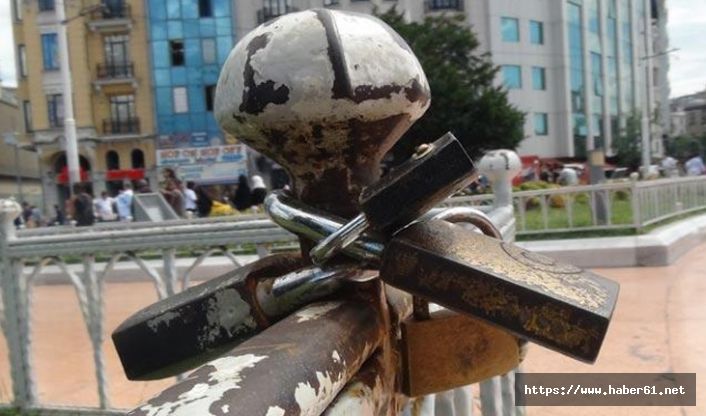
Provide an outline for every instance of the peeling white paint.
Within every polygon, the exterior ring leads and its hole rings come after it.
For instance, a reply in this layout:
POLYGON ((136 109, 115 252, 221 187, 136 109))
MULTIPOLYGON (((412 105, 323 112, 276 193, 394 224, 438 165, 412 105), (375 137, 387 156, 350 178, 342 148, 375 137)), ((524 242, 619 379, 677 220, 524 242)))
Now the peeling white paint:
POLYGON ((171 311, 164 313, 157 317, 147 321, 147 325, 152 331, 156 332, 161 324, 163 324, 167 327, 169 327, 171 321, 176 318, 180 317, 180 314, 178 312, 171 311))
POLYGON ((297 321, 299 323, 317 319, 321 317, 330 311, 339 307, 342 305, 342 302, 329 302, 327 303, 323 303, 316 306, 310 306, 305 308, 301 310, 296 313, 297 321))
MULTIPOLYGON (((197 383, 190 390, 179 395, 174 402, 165 402, 157 406, 149 404, 143 406, 139 409, 143 411, 149 416, 189 416, 205 414, 210 414, 209 409, 212 404, 221 399, 227 391, 240 388, 240 384, 243 380, 241 373, 244 369, 255 367, 257 363, 268 357, 251 354, 236 356, 228 356, 217 359, 207 364, 214 367, 214 371, 209 374, 208 383, 197 383)), ((190 382, 188 378, 185 382, 190 382)))
POLYGON ((206 344, 214 341, 219 334, 223 331, 230 336, 237 332, 241 327, 256 328, 256 323, 250 312, 250 305, 242 299, 239 293, 234 289, 230 288, 215 293, 208 301, 207 320, 208 326, 202 329, 202 333, 199 337, 199 341, 202 347, 206 344))
POLYGON ((339 354, 335 349, 332 353, 332 360, 333 358, 334 362, 339 363, 341 360, 341 358, 339 354))
POLYGON ((222 413, 229 413, 229 406, 227 403, 225 406, 224 404, 221 408, 222 413))
POLYGON ((278 406, 272 406, 270 407, 269 407, 267 412, 265 416, 284 416, 286 411, 282 408, 278 406))
POLYGON ((333 379, 328 371, 324 373, 317 371, 316 375, 319 386, 318 391, 312 387, 309 383, 299 383, 295 390, 294 397, 301 411, 300 416, 319 416, 333 400, 338 392, 342 389, 346 382, 345 371, 342 371, 337 379, 333 379))

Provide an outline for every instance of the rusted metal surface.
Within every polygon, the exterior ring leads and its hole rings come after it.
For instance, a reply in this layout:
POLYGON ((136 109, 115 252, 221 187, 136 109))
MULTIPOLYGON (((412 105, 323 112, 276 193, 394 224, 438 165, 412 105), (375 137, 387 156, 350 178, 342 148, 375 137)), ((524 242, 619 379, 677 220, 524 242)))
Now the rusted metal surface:
POLYGON ((271 321, 260 309, 253 290, 258 280, 267 280, 289 273, 303 266, 299 255, 271 255, 220 277, 188 289, 176 295, 149 306, 130 317, 114 331, 112 338, 128 379, 154 379, 175 375, 195 367, 222 353, 236 342, 246 339, 270 325, 271 321))
POLYGON ((247 415, 318 415, 324 411, 349 380, 384 341, 386 333, 384 323, 387 312, 379 280, 358 285, 366 288, 351 289, 356 295, 341 299, 311 304, 288 317, 189 375, 185 380, 167 389, 129 414, 134 416, 193 415, 209 414, 214 415, 240 414, 247 415))
POLYGON ((519 363, 519 345, 516 337, 505 331, 474 318, 446 310, 432 313, 430 319, 419 320, 413 317, 402 322, 402 340, 401 345, 402 361, 403 393, 412 397, 436 393, 475 383, 490 377, 503 374, 517 367, 519 363))
POLYGON ((406 400, 401 396, 396 394, 394 385, 389 384, 391 380, 384 375, 389 372, 389 368, 394 367, 394 363, 386 361, 383 353, 379 352, 370 358, 349 382, 322 415, 327 416, 390 416, 397 415, 402 403, 406 400))
POLYGON ((574 266, 559 263, 548 257, 525 251, 514 245, 476 233, 469 232, 458 226, 444 221, 434 220, 415 224, 402 232, 388 244, 384 253, 380 275, 387 283, 459 312, 473 315, 547 347, 581 360, 594 362, 608 327, 617 298, 619 287, 617 283, 574 266))
POLYGON ((283 16, 259 27, 243 37, 228 57, 218 83, 215 101, 215 115, 223 129, 283 166, 292 177, 295 194, 304 202, 349 219, 357 213, 356 200, 363 187, 372 183, 379 177, 381 159, 413 122, 425 112, 430 102, 429 86, 420 64, 406 43, 388 26, 372 16, 327 9, 314 9, 283 16))

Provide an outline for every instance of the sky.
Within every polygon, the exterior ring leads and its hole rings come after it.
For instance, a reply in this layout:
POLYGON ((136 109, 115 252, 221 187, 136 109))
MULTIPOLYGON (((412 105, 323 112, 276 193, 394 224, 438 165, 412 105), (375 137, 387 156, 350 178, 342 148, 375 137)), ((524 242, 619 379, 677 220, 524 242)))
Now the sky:
MULTIPOLYGON (((670 54, 670 84, 672 97, 688 94, 706 89, 706 49, 703 45, 706 38, 706 0, 666 0, 669 14, 668 27, 670 42, 670 48, 678 48, 679 50, 670 54)), ((3 85, 15 85, 15 71, 13 43, 9 41, 12 37, 11 22, 10 0, 0 0, 0 75, 3 85)))

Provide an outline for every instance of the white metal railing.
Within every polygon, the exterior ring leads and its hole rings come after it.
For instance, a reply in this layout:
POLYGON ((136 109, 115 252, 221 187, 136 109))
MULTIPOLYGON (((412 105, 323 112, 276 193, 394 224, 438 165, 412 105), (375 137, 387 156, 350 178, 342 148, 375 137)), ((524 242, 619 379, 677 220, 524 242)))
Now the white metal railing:
MULTIPOLYGON (((92 227, 52 227, 37 229, 15 230, 13 221, 19 213, 19 206, 12 200, 0 200, 0 275, 2 279, 2 296, 0 320, 8 347, 13 387, 13 405, 29 410, 51 411, 60 414, 120 414, 111 406, 103 347, 106 330, 113 329, 104 327, 104 289, 106 277, 119 262, 132 262, 153 282, 159 299, 171 295, 187 285, 189 279, 207 257, 219 253, 231 260, 235 268, 240 265, 235 255, 236 251, 256 248, 259 254, 280 247, 292 247, 297 241, 294 235, 277 226, 263 215, 259 215, 171 221, 158 223, 117 223, 103 224, 92 227), (80 309, 92 347, 99 408, 59 408, 40 403, 35 378, 32 338, 32 300, 33 288, 40 275, 48 266, 53 266, 66 276, 75 289, 80 309), (178 252, 197 249, 202 254, 189 260, 191 264, 179 273, 176 263, 178 252), (146 255, 156 255, 160 258, 161 267, 155 267, 154 261, 146 261, 146 255)), ((481 402, 488 409, 515 408, 510 401, 512 386, 510 374, 500 378, 488 380, 480 385, 481 402)), ((512 239, 514 235, 514 219, 511 206, 495 207, 487 206, 481 207, 499 227, 505 237, 512 239)), ((460 200, 448 204, 459 205, 460 200)))
MULTIPOLYGON (((514 192, 512 196, 517 228, 516 235, 525 235, 600 230, 634 229, 639 230, 655 223, 692 212, 706 209, 706 175, 696 177, 672 178, 647 181, 632 181, 514 192)), ((493 203, 494 194, 450 198, 445 204, 449 206, 468 205, 486 207, 493 203)))

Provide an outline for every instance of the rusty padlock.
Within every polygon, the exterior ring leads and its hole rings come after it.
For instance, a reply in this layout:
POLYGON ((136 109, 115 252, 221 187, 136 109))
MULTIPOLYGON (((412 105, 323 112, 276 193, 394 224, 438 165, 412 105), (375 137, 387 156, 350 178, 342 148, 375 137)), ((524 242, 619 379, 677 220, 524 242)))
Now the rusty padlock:
POLYGON ((422 299, 414 297, 414 315, 401 322, 401 338, 402 392, 408 396, 413 397, 435 393, 474 383, 496 375, 503 374, 517 367, 521 360, 521 340, 509 333, 494 326, 489 325, 478 319, 437 307, 431 313, 428 303, 422 299))

